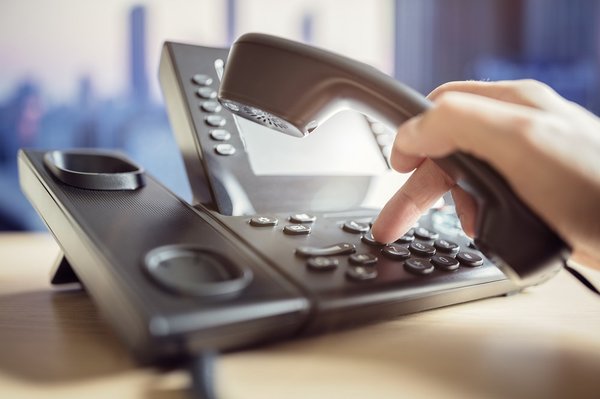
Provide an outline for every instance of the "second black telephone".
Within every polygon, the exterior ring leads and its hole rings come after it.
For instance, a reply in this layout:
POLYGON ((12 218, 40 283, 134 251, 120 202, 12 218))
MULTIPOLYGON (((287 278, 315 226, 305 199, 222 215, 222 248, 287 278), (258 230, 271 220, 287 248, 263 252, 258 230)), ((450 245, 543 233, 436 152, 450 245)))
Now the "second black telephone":
MULTIPOLYGON (((351 111, 338 114, 303 141, 276 134, 271 129, 295 129, 304 134, 319 125, 338 92, 352 98, 348 83, 391 96, 388 106, 401 108, 398 118, 406 118, 428 107, 421 96, 370 68, 322 51, 269 36, 244 36, 230 49, 165 42, 160 65, 160 79, 172 127, 183 157, 194 198, 191 204, 179 198, 121 153, 92 150, 23 150, 18 153, 21 187, 53 234, 65 255, 58 261, 54 283, 80 281, 125 343, 140 359, 151 362, 187 358, 208 349, 227 350, 389 318, 404 314, 519 291, 524 285, 538 283, 560 267, 564 244, 522 206, 493 171, 476 160, 460 155, 447 160, 480 192, 485 193, 487 219, 482 228, 480 245, 465 236, 451 206, 430 211, 404 236, 394 243, 376 243, 369 231, 373 218, 402 177, 390 170, 387 158, 392 132, 376 120, 351 111), (329 64, 323 79, 332 79, 341 85, 324 86, 307 72, 323 59, 329 64), (525 279, 513 281, 496 266, 509 266, 525 279), (328 95, 315 98, 313 88, 323 88, 328 95), (526 233, 527 247, 513 241, 526 233), (267 127, 245 120, 249 116, 267 127)), ((375 118, 393 113, 392 107, 375 118)))

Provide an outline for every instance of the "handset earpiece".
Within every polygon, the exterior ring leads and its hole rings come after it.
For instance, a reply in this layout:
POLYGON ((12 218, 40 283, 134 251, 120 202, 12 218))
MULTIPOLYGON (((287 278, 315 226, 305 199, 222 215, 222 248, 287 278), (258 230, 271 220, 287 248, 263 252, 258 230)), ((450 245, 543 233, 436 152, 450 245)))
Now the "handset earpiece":
MULTIPOLYGON (((235 114, 286 134, 301 137, 308 135, 332 115, 344 109, 352 109, 370 116, 394 129, 410 118, 427 110, 432 105, 424 96, 372 67, 342 56, 304 44, 264 34, 250 33, 242 36, 232 45, 218 94, 220 101, 235 114)), ((476 246, 521 286, 536 284, 548 278, 561 268, 570 250, 562 239, 516 196, 503 177, 484 162, 469 155, 458 152, 433 161, 456 180, 457 184, 473 195, 479 206, 479 212, 476 223, 476 246)))

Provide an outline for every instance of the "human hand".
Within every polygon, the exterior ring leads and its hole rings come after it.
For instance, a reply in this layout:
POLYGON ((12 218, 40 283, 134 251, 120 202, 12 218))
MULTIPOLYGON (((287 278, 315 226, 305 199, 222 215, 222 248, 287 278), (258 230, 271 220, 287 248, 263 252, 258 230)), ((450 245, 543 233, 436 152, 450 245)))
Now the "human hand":
POLYGON ((372 229, 373 236, 380 242, 392 242, 404 233, 447 191, 451 190, 462 226, 468 235, 475 236, 476 203, 472 197, 464 191, 430 159, 461 151, 485 161, 505 177, 515 193, 573 248, 574 252, 595 256, 600 246, 600 119, 581 107, 561 97, 548 86, 532 80, 495 82, 451 82, 438 87, 428 97, 435 103, 431 109, 399 126, 391 158, 392 167, 400 172, 415 172, 383 208, 372 229))

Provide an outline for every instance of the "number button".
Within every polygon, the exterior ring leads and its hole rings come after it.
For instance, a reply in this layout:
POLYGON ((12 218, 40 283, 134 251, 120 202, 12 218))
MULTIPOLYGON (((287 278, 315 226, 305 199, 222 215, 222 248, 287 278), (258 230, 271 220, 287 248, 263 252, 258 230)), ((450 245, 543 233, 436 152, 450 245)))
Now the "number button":
POLYGON ((408 271, 415 274, 424 275, 431 274, 434 270, 434 266, 428 261, 424 259, 411 258, 411 259, 406 260, 404 264, 404 268, 408 271))
POLYGON ((396 260, 403 260, 410 257, 410 251, 406 248, 400 245, 396 244, 390 244, 381 250, 383 255, 389 258, 396 260))
POLYGON ((437 255, 432 257, 431 262, 434 266, 442 270, 447 271, 453 271, 459 269, 459 262, 455 259, 449 256, 443 255, 437 255))
POLYGON ((410 251, 414 254, 418 256, 430 256, 434 255, 436 251, 434 247, 430 245, 419 242, 414 242, 409 245, 409 247, 410 251))
POLYGON ((456 257, 456 258, 460 263, 466 265, 464 266, 474 267, 481 266, 483 263, 483 258, 476 254, 471 252, 460 252, 456 257))
POLYGON ((273 217, 262 216, 258 216, 250 219, 250 225, 257 227, 271 227, 277 225, 278 221, 278 219, 273 217))

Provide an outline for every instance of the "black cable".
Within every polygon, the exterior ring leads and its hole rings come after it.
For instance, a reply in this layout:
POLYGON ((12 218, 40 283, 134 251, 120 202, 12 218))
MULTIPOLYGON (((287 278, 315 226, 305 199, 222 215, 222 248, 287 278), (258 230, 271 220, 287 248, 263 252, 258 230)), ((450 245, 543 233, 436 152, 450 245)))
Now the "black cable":
POLYGON ((192 380, 192 397, 195 399, 216 399, 214 387, 215 361, 217 354, 215 351, 209 350, 198 354, 195 358, 191 359, 189 367, 192 380))
POLYGON ((564 267, 567 271, 584 285, 590 290, 595 293, 595 294, 600 295, 600 291, 584 276, 578 271, 570 266, 569 266, 567 262, 565 260, 564 265, 564 267))

